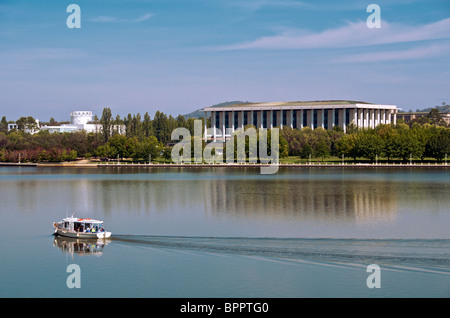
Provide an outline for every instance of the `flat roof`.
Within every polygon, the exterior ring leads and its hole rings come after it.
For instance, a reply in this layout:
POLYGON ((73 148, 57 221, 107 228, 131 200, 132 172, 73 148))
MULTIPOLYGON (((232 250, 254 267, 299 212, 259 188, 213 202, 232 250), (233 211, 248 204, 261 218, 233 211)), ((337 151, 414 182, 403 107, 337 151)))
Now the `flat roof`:
POLYGON ((207 111, 223 111, 235 109, 243 110, 262 109, 285 109, 308 108, 374 108, 397 109, 396 105, 383 105, 365 102, 361 101, 339 100, 324 100, 320 101, 299 101, 277 102, 237 103, 235 104, 217 107, 207 107, 202 110, 207 111))
POLYGON ((67 217, 62 220, 65 222, 72 222, 89 223, 103 223, 103 221, 89 218, 83 218, 71 217, 67 217))

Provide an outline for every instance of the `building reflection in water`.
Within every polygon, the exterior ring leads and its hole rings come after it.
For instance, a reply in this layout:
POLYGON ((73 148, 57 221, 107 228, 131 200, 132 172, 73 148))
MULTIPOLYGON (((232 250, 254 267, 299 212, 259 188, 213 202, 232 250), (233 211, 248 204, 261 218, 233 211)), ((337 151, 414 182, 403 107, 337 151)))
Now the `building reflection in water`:
POLYGON ((397 199, 395 193, 387 183, 383 185, 363 182, 339 183, 332 181, 304 181, 300 182, 291 180, 268 183, 262 183, 257 181, 241 183, 237 182, 233 183, 215 182, 209 187, 205 187, 205 202, 212 204, 208 209, 218 214, 233 214, 237 216, 275 218, 306 219, 318 221, 340 220, 361 223, 388 221, 395 219, 397 210, 397 199))
POLYGON ((103 250, 106 245, 111 242, 110 240, 100 239, 80 239, 65 237, 58 236, 54 236, 53 246, 58 248, 64 253, 71 256, 73 258, 75 254, 80 256, 87 255, 91 255, 99 257, 103 255, 103 250))
POLYGON ((155 213, 159 214, 188 212, 220 217, 257 218, 283 218, 306 219, 318 221, 338 220, 355 223, 390 222, 396 218, 398 189, 394 183, 340 180, 336 181, 318 180, 266 179, 250 178, 205 178, 191 180, 187 179, 175 180, 138 180, 102 181, 85 184, 81 183, 91 201, 91 209, 102 209, 106 215, 118 209, 122 213, 155 213))

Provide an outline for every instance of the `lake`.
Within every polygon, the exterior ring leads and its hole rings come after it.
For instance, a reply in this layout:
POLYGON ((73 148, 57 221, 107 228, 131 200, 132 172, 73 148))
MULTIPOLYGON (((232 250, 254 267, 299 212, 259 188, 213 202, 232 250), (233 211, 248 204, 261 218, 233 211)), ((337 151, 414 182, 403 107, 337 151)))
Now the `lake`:
POLYGON ((280 168, 276 175, 261 175, 256 168, 74 168, 52 167, 0 167, 0 248, 2 259, 0 266, 0 297, 188 297, 296 298, 313 297, 450 297, 450 171, 446 168, 366 168, 342 167, 280 168), (52 236, 52 223, 73 214, 78 217, 88 217, 104 220, 106 229, 114 234, 104 242, 79 242, 52 236), (81 288, 69 288, 67 267, 72 264, 80 266, 81 288), (380 288, 369 288, 367 266, 378 264, 380 288))

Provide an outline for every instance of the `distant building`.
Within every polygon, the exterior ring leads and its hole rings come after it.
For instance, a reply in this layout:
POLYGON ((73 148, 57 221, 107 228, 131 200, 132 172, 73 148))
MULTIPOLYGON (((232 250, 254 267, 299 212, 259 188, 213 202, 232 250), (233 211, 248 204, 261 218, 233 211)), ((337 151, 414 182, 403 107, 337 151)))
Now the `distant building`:
POLYGON ((18 125, 15 123, 8 123, 8 131, 10 131, 16 129, 16 130, 18 129, 18 125))
MULTIPOLYGON (((425 117, 430 113, 428 112, 402 112, 397 114, 397 118, 399 119, 403 119, 405 123, 417 118, 424 117, 425 117)), ((447 123, 445 124, 450 124, 450 113, 446 113, 440 112, 440 114, 445 122, 447 123)))
POLYGON ((443 118, 447 125, 450 125, 450 113, 441 113, 442 118, 443 118))
POLYGON ((350 123, 361 128, 373 128, 380 124, 385 124, 396 123, 396 118, 399 108, 394 105, 382 105, 356 101, 336 100, 330 100, 328 101, 292 102, 278 102, 244 103, 229 105, 221 107, 208 107, 203 109, 205 113, 210 112, 211 120, 211 129, 207 132, 205 137, 213 139, 220 138, 229 138, 234 130, 242 128, 246 125, 253 125, 259 128, 267 128, 278 127, 282 129, 285 126, 300 129, 304 127, 331 129, 336 126, 341 127, 345 132, 350 123))
POLYGON ((408 122, 416 118, 425 117, 428 115, 428 112, 401 112, 397 114, 397 119, 401 119, 405 121, 403 122, 408 122))
MULTIPOLYGON (((31 129, 27 127, 24 127, 24 132, 28 133, 33 134, 37 133, 39 130, 39 121, 40 120, 36 119, 36 126, 32 126, 34 127, 31 129)), ((19 129, 19 125, 16 123, 8 123, 7 130, 8 128, 8 131, 14 130, 18 130, 19 129)))
MULTIPOLYGON (((90 111, 74 111, 70 113, 71 119, 71 124, 64 124, 57 126, 51 126, 45 125, 40 127, 41 130, 46 130, 51 133, 58 132, 60 133, 65 132, 71 132, 80 131, 93 132, 97 133, 102 131, 102 125, 97 123, 93 123, 93 113, 90 111)), ((125 125, 114 125, 112 129, 120 134, 125 134, 125 125)))

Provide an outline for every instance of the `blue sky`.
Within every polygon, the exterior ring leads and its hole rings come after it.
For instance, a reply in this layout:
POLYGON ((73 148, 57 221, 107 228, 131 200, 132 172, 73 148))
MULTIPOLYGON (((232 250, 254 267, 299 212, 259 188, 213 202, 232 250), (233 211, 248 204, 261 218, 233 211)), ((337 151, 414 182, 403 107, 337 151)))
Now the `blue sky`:
POLYGON ((151 116, 158 110, 174 116, 225 101, 241 100, 253 102, 340 99, 359 100, 382 104, 394 104, 406 110, 429 107, 450 101, 450 0, 329 1, 263 0, 52 0, 0 0, 0 116, 6 115, 9 121, 30 115, 43 121, 53 118, 67 121, 71 110, 91 110, 100 116, 103 107, 110 107, 114 116, 149 112, 151 116), (81 29, 69 29, 66 24, 68 5, 74 3, 81 7, 81 29), (381 12, 381 29, 368 28, 366 22, 369 15, 365 8, 372 3, 379 5, 381 12))

